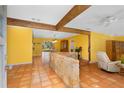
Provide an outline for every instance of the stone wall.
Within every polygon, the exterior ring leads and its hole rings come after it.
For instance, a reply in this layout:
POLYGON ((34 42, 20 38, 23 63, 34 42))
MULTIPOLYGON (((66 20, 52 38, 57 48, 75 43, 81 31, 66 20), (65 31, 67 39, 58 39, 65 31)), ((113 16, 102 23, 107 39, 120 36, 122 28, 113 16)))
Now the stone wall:
POLYGON ((72 58, 75 56, 71 56, 74 54, 68 53, 53 52, 50 54, 50 61, 51 59, 50 64, 50 66, 58 75, 64 82, 67 86, 68 87, 73 87, 71 88, 76 87, 80 87, 79 84, 80 86, 79 81, 80 83, 79 74, 79 62, 76 58, 72 58))

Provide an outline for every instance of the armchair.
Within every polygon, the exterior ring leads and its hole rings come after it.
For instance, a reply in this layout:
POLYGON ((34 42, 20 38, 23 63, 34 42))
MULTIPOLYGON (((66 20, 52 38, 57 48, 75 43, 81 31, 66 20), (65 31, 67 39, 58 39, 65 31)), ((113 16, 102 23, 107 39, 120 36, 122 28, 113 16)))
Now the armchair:
POLYGON ((119 63, 121 63, 121 61, 111 61, 107 55, 106 52, 97 52, 97 56, 96 54, 98 62, 98 67, 104 70, 111 72, 119 72, 120 69, 119 68, 116 64, 119 63))

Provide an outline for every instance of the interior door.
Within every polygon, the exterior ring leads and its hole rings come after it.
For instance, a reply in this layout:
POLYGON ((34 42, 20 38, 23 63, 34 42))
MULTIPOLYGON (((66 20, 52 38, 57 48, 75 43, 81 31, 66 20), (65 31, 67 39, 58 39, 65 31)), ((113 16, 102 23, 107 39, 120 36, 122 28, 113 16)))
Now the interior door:
POLYGON ((5 68, 7 64, 6 57, 6 6, 0 6, 0 87, 6 87, 7 85, 7 70, 6 72, 5 68))
POLYGON ((68 52, 68 40, 62 40, 61 43, 61 52, 68 52))

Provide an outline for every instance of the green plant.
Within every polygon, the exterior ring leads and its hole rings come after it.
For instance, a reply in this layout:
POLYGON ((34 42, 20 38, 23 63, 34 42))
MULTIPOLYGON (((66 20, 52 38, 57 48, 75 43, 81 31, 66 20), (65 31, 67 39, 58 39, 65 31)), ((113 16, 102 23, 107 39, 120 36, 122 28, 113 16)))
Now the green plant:
POLYGON ((81 51, 81 47, 76 47, 75 52, 80 52, 81 51))
POLYGON ((42 48, 45 49, 51 49, 53 46, 52 42, 48 41, 46 41, 42 44, 42 48))
POLYGON ((122 55, 121 58, 121 63, 124 64, 124 55, 122 55))

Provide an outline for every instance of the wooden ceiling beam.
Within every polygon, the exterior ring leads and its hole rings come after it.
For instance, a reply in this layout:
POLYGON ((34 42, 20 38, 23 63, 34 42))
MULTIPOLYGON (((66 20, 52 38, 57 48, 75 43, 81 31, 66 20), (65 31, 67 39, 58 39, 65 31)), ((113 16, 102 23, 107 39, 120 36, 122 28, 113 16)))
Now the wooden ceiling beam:
POLYGON ((89 5, 75 5, 62 19, 57 23, 56 28, 57 30, 63 27, 65 26, 63 25, 65 25, 73 19, 83 12, 91 6, 89 5))
POLYGON ((7 23, 8 25, 21 26, 26 27, 39 29, 52 30, 56 30, 56 27, 53 25, 48 24, 40 23, 29 21, 23 20, 12 18, 7 18, 7 23))
POLYGON ((7 23, 8 25, 19 26, 32 28, 41 29, 52 31, 63 32, 67 32, 72 33, 83 34, 88 35, 91 33, 88 31, 82 30, 73 28, 63 27, 61 29, 57 30, 55 25, 46 24, 42 23, 40 23, 29 21, 17 19, 11 18, 7 18, 7 23))
POLYGON ((59 31, 64 32, 68 32, 80 34, 90 35, 90 31, 81 30, 79 29, 66 27, 63 27, 58 30, 59 31))

